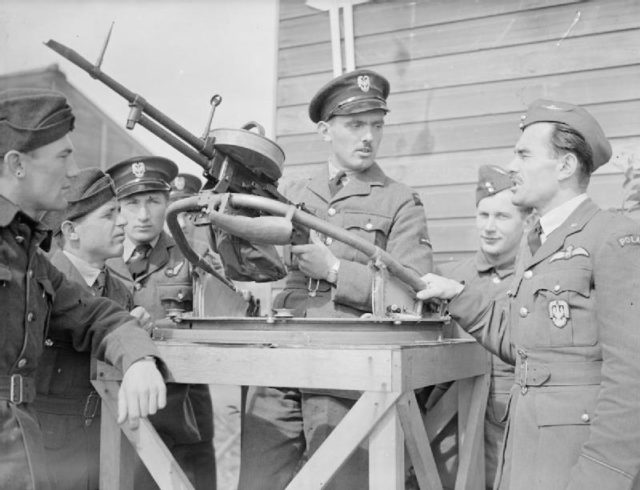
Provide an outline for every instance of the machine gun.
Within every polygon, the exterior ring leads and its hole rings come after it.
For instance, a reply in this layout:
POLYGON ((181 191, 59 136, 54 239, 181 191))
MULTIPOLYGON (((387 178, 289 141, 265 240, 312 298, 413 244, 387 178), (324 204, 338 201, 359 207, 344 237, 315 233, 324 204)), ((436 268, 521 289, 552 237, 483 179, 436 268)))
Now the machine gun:
MULTIPOLYGON (((264 136, 264 128, 252 120, 239 129, 220 128, 210 129, 217 106, 222 102, 221 96, 216 94, 210 100, 211 107, 207 123, 201 137, 196 136, 154 106, 138 94, 133 92, 102 71, 101 63, 109 40, 108 36, 97 63, 94 65, 74 50, 54 40, 49 40, 45 45, 88 73, 91 77, 100 81, 128 101, 130 109, 125 128, 132 130, 138 123, 200 166, 207 181, 203 190, 210 190, 216 193, 230 192, 251 194, 277 200, 286 204, 292 204, 277 189, 277 183, 282 174, 282 168, 285 156, 283 150, 275 143, 264 136)), ((292 231, 291 243, 307 243, 309 230, 297 225, 292 231)))
MULTIPOLYGON (((53 40, 49 40, 46 45, 85 71, 92 77, 102 82, 129 102, 130 110, 126 125, 127 129, 133 129, 138 123, 202 167, 207 183, 199 196, 178 201, 170 205, 167 214, 167 223, 180 249, 190 262, 206 270, 232 289, 233 285, 229 280, 213 271, 191 247, 178 225, 177 217, 180 212, 198 213, 202 224, 215 225, 217 229, 250 242, 271 246, 300 243, 308 243, 310 230, 314 229, 359 249, 370 257, 370 264, 374 271, 372 290, 374 316, 419 319, 424 312, 422 303, 415 300, 414 292, 424 285, 417 275, 404 267, 386 252, 348 232, 320 220, 304 209, 304 205, 295 205, 277 191, 277 181, 281 177, 285 154, 278 145, 265 137, 263 128, 257 122, 249 122, 240 129, 211 129, 214 113, 222 98, 218 95, 211 97, 211 109, 205 129, 201 137, 192 134, 139 95, 131 91, 103 72, 100 67, 109 37, 95 66, 73 50, 53 40), (251 216, 238 216, 225 212, 228 207, 251 210, 251 216), (258 133, 249 130, 257 129, 258 133)), ((439 305, 430 311, 440 318, 445 310, 439 305)))

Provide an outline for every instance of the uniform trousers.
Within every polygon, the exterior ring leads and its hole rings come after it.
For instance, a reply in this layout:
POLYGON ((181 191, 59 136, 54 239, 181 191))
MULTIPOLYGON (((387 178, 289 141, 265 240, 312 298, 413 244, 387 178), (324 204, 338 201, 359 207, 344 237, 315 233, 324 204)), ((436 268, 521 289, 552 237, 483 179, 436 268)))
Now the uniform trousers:
MULTIPOLYGON (((291 388, 250 387, 247 399, 247 411, 244 419, 240 479, 238 490, 280 490, 285 488, 305 462, 316 451, 355 403, 355 399, 306 392, 291 388), (245 438, 245 434, 251 434, 250 439, 245 438)), ((343 466, 324 488, 330 490, 368 489, 368 453, 366 440, 354 452, 343 466)))

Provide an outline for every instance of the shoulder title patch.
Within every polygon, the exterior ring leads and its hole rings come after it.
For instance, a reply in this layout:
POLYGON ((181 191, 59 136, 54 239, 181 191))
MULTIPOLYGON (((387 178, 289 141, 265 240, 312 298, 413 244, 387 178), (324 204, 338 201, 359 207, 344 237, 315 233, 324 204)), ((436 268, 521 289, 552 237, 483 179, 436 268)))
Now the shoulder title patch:
POLYGON ((622 248, 623 247, 629 244, 636 245, 640 245, 640 235, 625 235, 627 236, 620 237, 618 238, 618 242, 622 248))

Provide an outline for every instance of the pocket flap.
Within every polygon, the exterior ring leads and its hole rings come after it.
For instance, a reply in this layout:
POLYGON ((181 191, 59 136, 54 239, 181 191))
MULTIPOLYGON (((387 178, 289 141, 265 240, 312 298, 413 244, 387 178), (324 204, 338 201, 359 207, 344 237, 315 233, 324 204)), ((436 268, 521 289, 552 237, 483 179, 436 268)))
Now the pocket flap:
POLYGON ((193 298, 192 283, 158 283, 158 293, 161 301, 167 300, 179 302, 191 302, 193 298))
POLYGON ((577 389, 568 389, 561 391, 535 393, 536 418, 536 422, 539 427, 547 426, 568 425, 590 425, 594 415, 596 400, 601 386, 593 386, 591 387, 581 387, 577 389))
POLYGON ((546 290, 556 294, 566 291, 573 291, 585 297, 589 297, 591 290, 591 271, 586 269, 563 269, 552 272, 545 272, 532 278, 534 291, 546 290))
POLYGON ((389 217, 378 215, 374 215, 366 213, 345 212, 343 217, 344 223, 344 228, 349 229, 357 228, 366 231, 380 231, 386 235, 388 232, 391 224, 391 220, 389 217))

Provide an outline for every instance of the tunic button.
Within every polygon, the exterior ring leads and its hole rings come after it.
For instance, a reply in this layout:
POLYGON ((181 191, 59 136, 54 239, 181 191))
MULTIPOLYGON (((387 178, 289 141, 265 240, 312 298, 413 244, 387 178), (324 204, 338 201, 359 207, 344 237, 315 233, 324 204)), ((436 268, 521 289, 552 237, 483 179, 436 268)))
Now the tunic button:
POLYGON ((136 290, 140 290, 142 287, 143 286, 139 283, 135 283, 134 288, 136 290))
POLYGON ((371 230, 373 227, 372 223, 368 222, 365 226, 366 231, 367 230, 371 230))
POLYGON ((521 307, 519 311, 520 316, 524 318, 525 317, 527 316, 529 312, 527 308, 525 307, 521 307))
POLYGON ((25 358, 21 358, 18 362, 17 364, 18 368, 22 368, 27 364, 27 360, 25 358))
POLYGON ((328 213, 329 216, 334 216, 336 213, 336 209, 334 208, 329 208, 327 213, 328 213))
POLYGON ((492 282, 495 284, 499 284, 501 281, 501 280, 498 276, 492 278, 492 282))
POLYGON ((326 237, 325 241, 325 245, 329 246, 331 245, 333 240, 332 237, 326 237))
POLYGON ((44 345, 48 347, 52 347, 53 346, 53 342, 50 338, 46 338, 44 342, 44 345))
POLYGON ((29 278, 33 278, 34 274, 33 270, 31 268, 28 272, 28 274, 29 278))
POLYGON ((524 275, 523 275, 525 279, 529 279, 533 276, 533 272, 530 270, 528 270, 524 272, 524 275))
POLYGON ((34 320, 35 316, 32 311, 27 314, 27 320, 28 322, 32 322, 34 320))
POLYGON ((587 414, 586 412, 581 415, 581 421, 585 423, 589 422, 590 421, 590 417, 588 413, 587 414))

